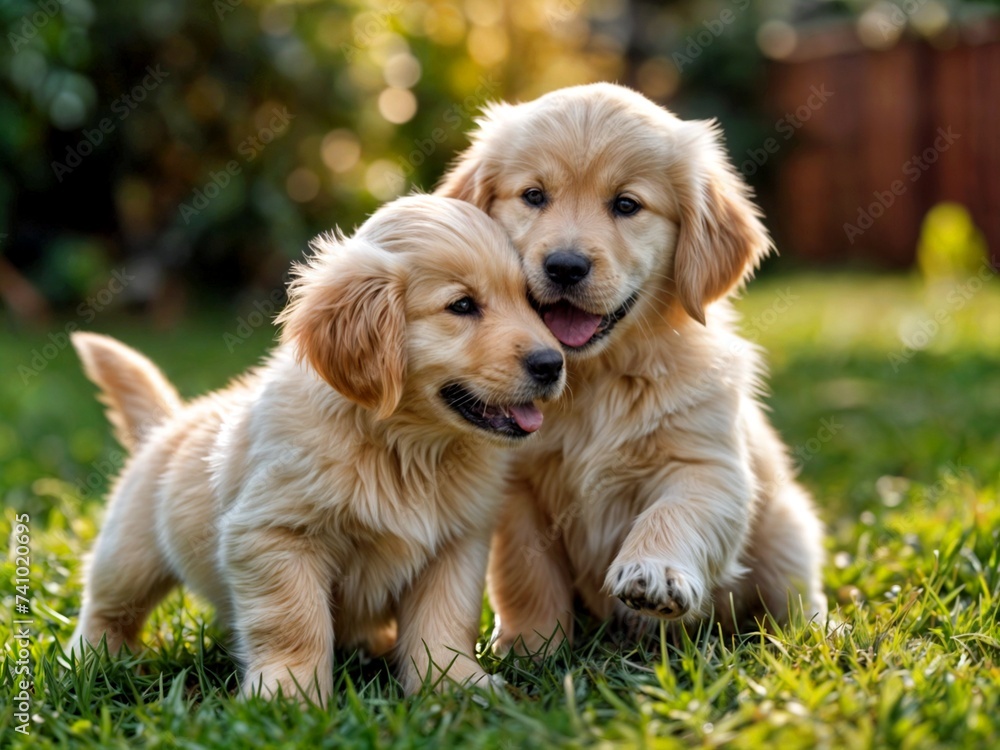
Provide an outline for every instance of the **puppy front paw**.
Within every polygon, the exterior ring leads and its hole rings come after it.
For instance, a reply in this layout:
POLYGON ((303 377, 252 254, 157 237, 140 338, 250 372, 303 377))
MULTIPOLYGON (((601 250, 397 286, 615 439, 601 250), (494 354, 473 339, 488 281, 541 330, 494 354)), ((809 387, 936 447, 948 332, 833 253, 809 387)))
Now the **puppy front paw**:
POLYGON ((701 613, 705 597, 705 586, 697 575, 667 561, 651 559, 625 561, 615 560, 606 577, 605 588, 610 594, 620 599, 626 606, 645 615, 670 620, 684 618, 689 615, 695 616, 701 613))
POLYGON ((483 708, 489 708, 491 700, 506 692, 506 682, 500 674, 489 674, 483 673, 481 677, 467 679, 463 684, 464 689, 474 688, 471 700, 483 708))
POLYGON ((493 674, 483 673, 483 675, 467 679, 464 684, 467 687, 474 687, 493 695, 503 693, 506 687, 506 682, 500 674, 493 674))
POLYGON ((495 626, 487 645, 495 656, 502 658, 512 652, 519 656, 527 656, 536 660, 540 660, 556 651, 566 638, 565 632, 558 623, 545 630, 552 630, 552 634, 548 637, 544 636, 537 630, 529 628, 512 628, 508 629, 502 626, 499 616, 495 620, 495 626))
POLYGON ((446 674, 446 679, 439 680, 436 685, 438 691, 456 688, 463 689, 477 689, 493 695, 503 692, 506 684, 502 676, 498 674, 488 674, 478 666, 470 668, 463 665, 456 669, 454 665, 446 674))

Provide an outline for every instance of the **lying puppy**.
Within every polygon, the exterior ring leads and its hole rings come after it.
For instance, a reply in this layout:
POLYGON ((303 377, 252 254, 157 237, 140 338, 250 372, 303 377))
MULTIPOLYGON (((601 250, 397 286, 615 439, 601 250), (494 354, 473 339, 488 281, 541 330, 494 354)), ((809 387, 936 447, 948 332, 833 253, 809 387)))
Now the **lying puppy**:
POLYGON ((444 672, 458 683, 476 683, 487 677, 474 659, 491 531, 500 505, 505 449, 523 441, 543 423, 534 400, 556 397, 564 384, 563 357, 555 340, 529 305, 518 257, 496 223, 466 203, 424 195, 400 199, 376 212, 351 239, 319 238, 308 264, 299 268, 284 313, 282 342, 262 366, 220 391, 184 404, 156 368, 142 356, 107 337, 81 333, 72 337, 89 377, 99 385, 121 442, 135 452, 113 489, 108 515, 87 570, 82 612, 73 643, 106 641, 110 651, 136 644, 143 621, 159 600, 179 581, 207 597, 235 631, 245 672, 241 690, 324 701, 331 692, 333 645, 388 645, 398 624, 396 652, 401 682, 409 693, 444 672))
POLYGON ((526 650, 535 651, 557 630, 570 635, 574 594, 598 617, 629 613, 626 607, 652 617, 696 621, 713 611, 731 629, 767 613, 784 622, 792 604, 809 618, 823 619, 827 610, 821 586, 822 530, 809 497, 797 483, 785 449, 757 402, 762 364, 756 348, 736 335, 734 314, 725 297, 748 276, 772 247, 747 188, 727 161, 716 127, 708 123, 682 121, 637 93, 613 84, 597 84, 559 90, 527 104, 489 106, 471 145, 437 189, 439 194, 470 201, 494 217, 507 231, 524 260, 535 307, 571 357, 567 396, 552 407, 543 439, 519 455, 491 557, 488 589, 498 617, 498 649, 509 649, 520 637, 526 650))

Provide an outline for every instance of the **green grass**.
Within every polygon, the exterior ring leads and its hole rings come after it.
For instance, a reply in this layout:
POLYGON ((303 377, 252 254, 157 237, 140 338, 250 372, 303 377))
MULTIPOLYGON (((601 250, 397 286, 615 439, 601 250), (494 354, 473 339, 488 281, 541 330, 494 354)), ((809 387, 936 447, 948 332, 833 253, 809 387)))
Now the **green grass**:
MULTIPOLYGON (((328 709, 301 710, 288 702, 235 701, 236 669, 203 604, 178 592, 157 610, 144 634, 151 650, 130 659, 63 668, 54 641, 68 637, 80 602, 80 558, 96 537, 102 506, 100 491, 81 496, 80 481, 105 485, 101 461, 115 465, 117 448, 72 351, 61 351, 26 386, 18 372, 47 341, 48 331, 0 334, 0 482, 7 532, 16 512, 31 516, 33 718, 28 739, 12 731, 14 561, 2 562, 0 638, 8 648, 0 675, 0 747, 166 747, 439 746, 520 748, 571 745, 782 747, 992 747, 1000 743, 1000 606, 998 478, 1000 463, 1000 284, 993 281, 959 307, 950 287, 929 292, 911 278, 854 276, 786 276, 757 281, 739 305, 747 316, 746 331, 769 351, 773 417, 797 457, 829 529, 826 586, 834 617, 842 624, 829 636, 798 625, 773 636, 751 635, 735 643, 704 632, 675 643, 655 632, 638 646, 624 646, 593 622, 580 622, 584 635, 573 652, 562 650, 541 664, 484 658, 488 669, 502 672, 511 689, 498 699, 458 692, 403 698, 384 661, 361 662, 355 653, 338 653, 336 702, 328 709), (939 312, 944 318, 926 346, 903 362, 900 332, 913 332, 939 312)), ((255 360, 270 345, 271 331, 264 326, 229 353, 222 334, 236 330, 236 315, 213 314, 164 334, 110 315, 93 324, 149 353, 187 395, 217 386, 255 360)))

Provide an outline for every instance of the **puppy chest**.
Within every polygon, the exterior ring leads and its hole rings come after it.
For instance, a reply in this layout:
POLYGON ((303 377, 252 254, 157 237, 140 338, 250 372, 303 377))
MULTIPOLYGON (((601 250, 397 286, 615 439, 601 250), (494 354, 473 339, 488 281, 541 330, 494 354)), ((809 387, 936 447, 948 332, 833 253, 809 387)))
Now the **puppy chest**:
POLYGON ((585 516, 589 508, 598 508, 612 501, 630 503, 638 495, 643 481, 649 474, 648 460, 638 455, 633 441, 626 442, 605 427, 587 420, 568 419, 556 421, 550 434, 543 436, 542 449, 526 448, 516 463, 517 475, 528 481, 542 506, 550 513, 564 511, 576 516, 585 516))
POLYGON ((537 530, 544 540, 561 539, 577 576, 603 580, 607 566, 620 548, 634 520, 649 504, 656 495, 657 480, 670 460, 669 453, 654 434, 624 441, 621 435, 607 434, 597 424, 587 421, 567 420, 540 451, 526 451, 518 458, 516 477, 527 485, 534 501, 543 511, 543 528, 537 530))
POLYGON ((432 551, 411 541, 392 535, 379 535, 353 539, 343 550, 333 582, 333 591, 337 609, 356 617, 381 617, 392 612, 401 593, 410 586, 426 565, 432 551))

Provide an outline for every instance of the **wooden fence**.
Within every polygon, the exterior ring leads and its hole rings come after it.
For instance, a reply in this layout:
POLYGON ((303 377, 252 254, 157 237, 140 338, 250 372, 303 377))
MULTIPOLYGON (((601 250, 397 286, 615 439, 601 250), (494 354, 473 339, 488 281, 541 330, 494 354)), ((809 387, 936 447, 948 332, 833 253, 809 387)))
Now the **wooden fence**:
POLYGON ((776 210, 768 217, 785 254, 813 261, 861 260, 884 266, 905 267, 913 262, 921 221, 929 209, 940 201, 956 201, 966 206, 987 240, 995 266, 1000 262, 1000 22, 988 21, 957 29, 934 42, 904 37, 890 49, 877 51, 862 46, 852 27, 845 26, 801 35, 794 53, 783 61, 770 63, 768 98, 777 117, 804 113, 812 87, 824 87, 833 92, 826 103, 809 112, 777 168, 774 198, 776 210))

